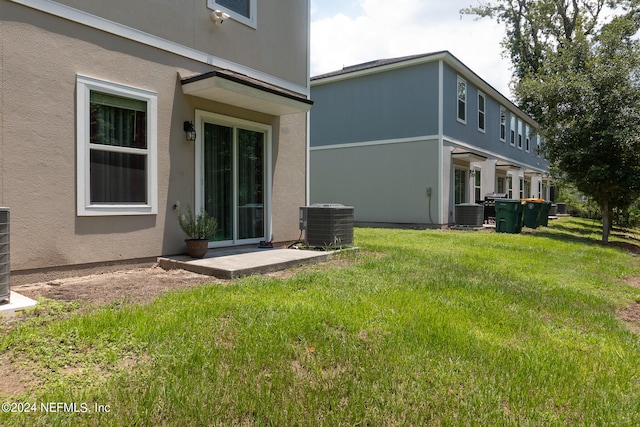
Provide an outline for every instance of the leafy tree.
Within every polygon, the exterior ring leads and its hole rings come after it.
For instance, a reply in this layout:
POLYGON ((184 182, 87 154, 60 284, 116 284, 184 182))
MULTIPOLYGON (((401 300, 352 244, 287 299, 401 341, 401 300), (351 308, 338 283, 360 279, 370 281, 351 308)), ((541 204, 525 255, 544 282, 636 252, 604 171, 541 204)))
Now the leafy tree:
POLYGON ((603 218, 603 241, 608 241, 613 209, 627 209, 640 195, 640 44, 635 36, 640 28, 639 0, 617 1, 593 0, 501 0, 461 11, 485 17, 491 17, 505 23, 508 32, 503 44, 514 65, 514 88, 518 104, 541 124, 540 133, 543 138, 542 150, 549 159, 555 174, 574 184, 576 188, 599 204, 603 218), (603 17, 604 11, 614 15, 607 22, 603 17))

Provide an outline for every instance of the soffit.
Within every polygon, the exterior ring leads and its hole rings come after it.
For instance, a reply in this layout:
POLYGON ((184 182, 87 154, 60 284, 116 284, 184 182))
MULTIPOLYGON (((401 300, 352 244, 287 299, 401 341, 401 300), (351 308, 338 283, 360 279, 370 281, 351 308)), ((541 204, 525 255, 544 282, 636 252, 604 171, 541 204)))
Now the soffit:
POLYGON ((189 95, 268 114, 276 116, 307 112, 311 109, 313 102, 305 97, 259 80, 226 70, 218 70, 181 79, 183 93, 189 95))

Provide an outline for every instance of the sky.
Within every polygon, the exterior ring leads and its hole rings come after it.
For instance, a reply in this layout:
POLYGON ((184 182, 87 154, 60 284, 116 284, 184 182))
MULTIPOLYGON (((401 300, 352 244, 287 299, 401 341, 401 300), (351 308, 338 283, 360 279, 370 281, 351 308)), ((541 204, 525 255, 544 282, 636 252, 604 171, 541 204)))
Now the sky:
POLYGON ((463 63, 505 96, 512 99, 509 84, 511 77, 510 61, 502 57, 501 42, 504 36, 504 27, 487 18, 478 21, 474 16, 459 14, 460 9, 478 4, 478 0, 311 0, 311 76, 339 70, 346 66, 379 59, 390 58, 448 50, 463 63))

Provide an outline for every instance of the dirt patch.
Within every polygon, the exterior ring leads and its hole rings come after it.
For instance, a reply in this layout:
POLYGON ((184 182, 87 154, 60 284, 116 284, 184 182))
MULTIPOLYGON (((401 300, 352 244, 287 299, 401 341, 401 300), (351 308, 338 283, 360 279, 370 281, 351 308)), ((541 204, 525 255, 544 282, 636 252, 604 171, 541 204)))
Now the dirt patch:
POLYGON ((190 288, 206 283, 220 283, 225 281, 219 279, 182 270, 173 270, 167 271, 155 266, 147 268, 138 268, 81 276, 63 278, 11 287, 14 291, 31 298, 40 296, 63 301, 82 301, 97 305, 103 305, 122 300, 129 302, 142 304, 151 302, 162 293, 171 290, 190 288))
MULTIPOLYGON (((627 324, 630 330, 640 335, 640 301, 636 301, 635 303, 618 312, 618 316, 627 324)), ((640 288, 640 276, 637 277, 632 277, 625 280, 625 284, 626 283, 633 287, 640 288)))
POLYGON ((601 242, 602 245, 612 247, 617 247, 625 250, 632 254, 634 256, 640 256, 640 246, 636 244, 627 242, 609 242, 605 243, 601 242))
POLYGON ((25 392, 42 384, 44 382, 37 378, 34 373, 18 363, 12 361, 8 354, 0 354, 0 376, 2 377, 2 381, 0 381, 0 397, 6 397, 25 392))

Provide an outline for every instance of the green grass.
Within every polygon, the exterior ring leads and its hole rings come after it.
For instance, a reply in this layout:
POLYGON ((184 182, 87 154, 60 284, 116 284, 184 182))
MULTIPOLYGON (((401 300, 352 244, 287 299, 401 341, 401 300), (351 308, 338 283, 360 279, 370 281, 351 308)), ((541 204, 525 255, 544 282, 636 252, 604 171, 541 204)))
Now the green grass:
MULTIPOLYGON (((147 306, 116 304, 88 314, 40 315, 6 331, 0 342, 0 352, 17 364, 34 364, 44 384, 30 392, 0 399, 9 402, 86 402, 92 413, 0 413, 0 425, 137 425, 141 426, 262 425, 381 425, 492 426, 640 425, 640 340, 616 316, 616 310, 640 301, 640 290, 623 283, 623 279, 640 275, 640 259, 618 248, 601 246, 589 222, 565 218, 535 232, 517 235, 489 233, 356 229, 356 241, 362 253, 345 255, 351 263, 345 267, 316 266, 303 269, 288 279, 251 277, 223 285, 208 285, 192 290, 169 293, 147 306), (109 413, 93 413, 94 404, 109 405, 109 413)), ((45 303, 41 312, 61 310, 57 304, 45 303)))

